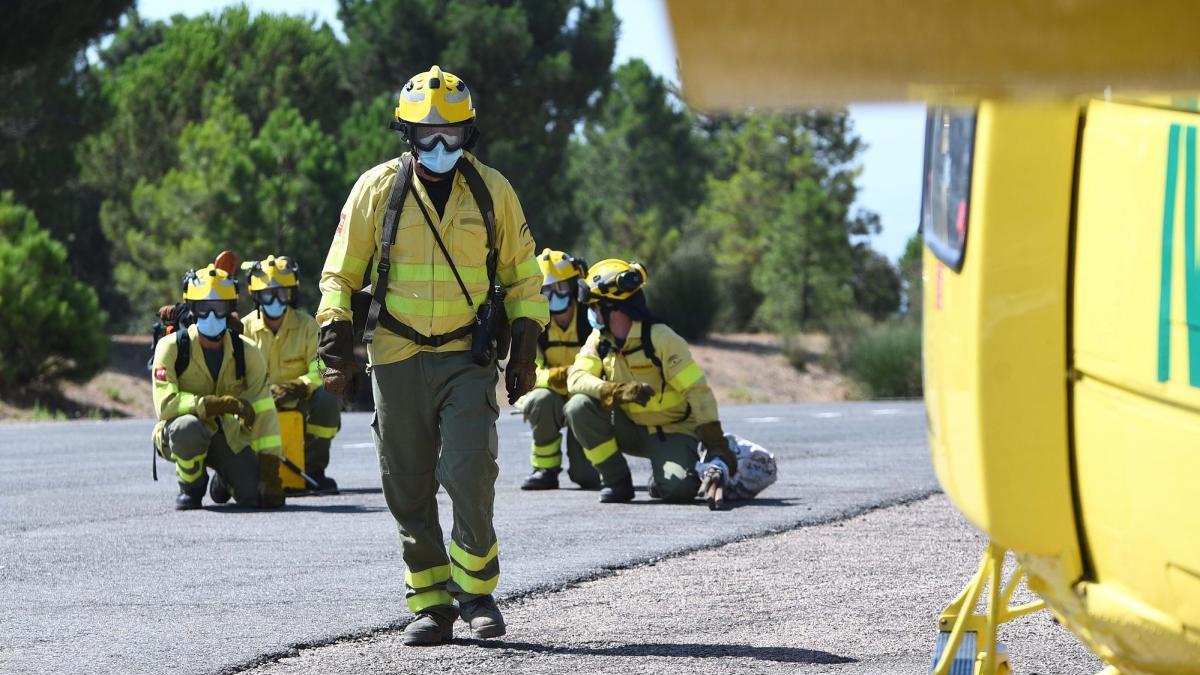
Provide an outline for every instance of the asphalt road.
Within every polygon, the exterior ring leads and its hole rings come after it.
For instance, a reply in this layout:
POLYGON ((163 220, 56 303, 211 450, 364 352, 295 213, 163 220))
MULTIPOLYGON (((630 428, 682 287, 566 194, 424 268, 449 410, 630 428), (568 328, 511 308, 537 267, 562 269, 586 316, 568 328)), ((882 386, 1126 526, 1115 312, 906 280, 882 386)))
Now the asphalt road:
MULTIPOLYGON (((405 621, 403 574, 393 522, 383 503, 366 415, 347 415, 329 472, 353 492, 335 497, 293 499, 282 512, 256 512, 221 506, 184 514, 171 510, 176 489, 170 464, 160 463, 160 482, 150 481, 149 421, 0 424, 0 586, 7 600, 0 604, 0 672, 222 673, 235 671, 289 654, 298 646, 325 644, 405 621)), ((647 500, 644 491, 629 505, 598 505, 592 492, 521 493, 516 486, 527 472, 528 435, 519 417, 504 415, 500 423, 500 470, 496 508, 503 574, 498 594, 507 599, 553 589, 662 556, 807 524, 837 521, 869 509, 925 496, 937 489, 926 453, 924 409, 919 403, 869 403, 723 407, 724 428, 756 441, 776 453, 781 477, 759 500, 716 514, 700 505, 667 505, 647 500)), ((649 463, 633 461, 635 480, 644 483, 649 463)), ((442 517, 448 533, 449 503, 442 494, 442 517)))

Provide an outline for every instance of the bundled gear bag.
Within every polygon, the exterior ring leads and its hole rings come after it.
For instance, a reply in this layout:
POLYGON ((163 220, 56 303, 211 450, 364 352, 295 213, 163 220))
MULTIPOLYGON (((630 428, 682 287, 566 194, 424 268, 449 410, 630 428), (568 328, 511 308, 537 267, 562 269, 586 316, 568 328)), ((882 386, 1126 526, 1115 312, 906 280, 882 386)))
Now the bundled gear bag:
MULTIPOLYGON (((737 457, 737 473, 730 477, 723 462, 696 462, 697 474, 704 475, 709 468, 716 467, 724 474, 722 481, 725 499, 731 501, 752 499, 768 487, 777 481, 778 471, 776 461, 772 453, 756 443, 727 432, 726 437, 731 448, 737 457)), ((704 450, 701 446, 698 451, 703 455, 704 450)))

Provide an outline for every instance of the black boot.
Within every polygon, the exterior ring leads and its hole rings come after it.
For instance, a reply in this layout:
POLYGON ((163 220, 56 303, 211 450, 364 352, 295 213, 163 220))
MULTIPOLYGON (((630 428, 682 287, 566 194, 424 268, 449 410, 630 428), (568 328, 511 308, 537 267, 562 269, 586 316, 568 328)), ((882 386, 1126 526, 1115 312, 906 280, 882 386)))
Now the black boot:
POLYGON ((222 479, 219 473, 214 473, 210 481, 208 493, 213 502, 217 504, 225 504, 232 498, 232 494, 228 485, 222 479))
POLYGON ((605 486, 601 489, 599 499, 600 503, 620 503, 632 501, 634 498, 634 490, 631 475, 627 475, 613 484, 605 486))
POLYGON ((202 506, 202 498, 205 490, 202 485, 198 491, 192 486, 186 486, 180 483, 180 492, 175 501, 175 510, 189 510, 200 509, 202 506))
POLYGON ((327 494, 337 494, 338 486, 334 479, 325 475, 324 469, 305 472, 317 483, 317 487, 313 490, 327 494))
POLYGON ((460 616, 470 628, 473 637, 479 639, 487 639, 503 636, 506 632, 506 625, 492 595, 485 595, 466 602, 460 605, 460 616))
POLYGON ((417 614, 416 618, 404 628, 401 638, 402 644, 412 646, 421 646, 436 645, 448 642, 452 639, 453 627, 453 621, 432 613, 422 612, 417 614))
POLYGON ((552 469, 534 469, 530 475, 525 479, 521 486, 521 490, 550 490, 559 488, 559 481, 558 477, 561 470, 559 467, 552 469))

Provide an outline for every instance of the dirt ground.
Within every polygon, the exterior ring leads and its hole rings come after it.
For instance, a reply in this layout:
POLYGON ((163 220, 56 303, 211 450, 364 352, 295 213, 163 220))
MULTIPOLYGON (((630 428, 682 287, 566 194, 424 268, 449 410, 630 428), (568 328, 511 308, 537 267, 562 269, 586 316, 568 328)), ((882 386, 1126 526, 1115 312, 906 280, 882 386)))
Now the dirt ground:
MULTIPOLYGON (((854 386, 844 375, 826 370, 811 358, 804 371, 791 367, 776 336, 759 334, 715 334, 692 345, 692 355, 701 367, 721 404, 842 401, 854 397, 854 386)), ((13 400, 0 400, 0 420, 153 417, 154 413, 146 365, 150 355, 150 335, 113 336, 108 368, 85 384, 66 383, 56 392, 34 392, 13 400)), ((820 335, 800 336, 800 343, 807 352, 820 356, 827 348, 827 339, 820 335)), ((499 400, 504 403, 502 377, 499 400)))
MULTIPOLYGON (((973 573, 986 542, 942 495, 879 510, 844 521, 801 528, 621 570, 553 592, 536 594, 501 604, 508 624, 508 636, 489 641, 471 639, 460 621, 454 643, 435 647, 402 647, 398 630, 385 630, 365 637, 297 651, 248 671, 256 675, 308 675, 313 673, 553 674, 561 673, 725 675, 729 673, 863 675, 929 672, 936 635, 936 617, 973 573)), ((1026 675, 1092 675, 1103 665, 1045 610, 1001 627, 1000 638, 1007 646, 1014 672, 1026 675)), ((1023 584, 1014 602, 1032 600, 1023 584)))

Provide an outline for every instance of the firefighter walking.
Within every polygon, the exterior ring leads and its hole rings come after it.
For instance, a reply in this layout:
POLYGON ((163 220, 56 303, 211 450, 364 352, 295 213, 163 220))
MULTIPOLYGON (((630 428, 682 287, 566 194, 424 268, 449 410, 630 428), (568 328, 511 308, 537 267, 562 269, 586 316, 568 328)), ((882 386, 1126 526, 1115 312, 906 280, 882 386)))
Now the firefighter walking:
POLYGON ((454 621, 461 616, 475 638, 502 636, 507 628, 492 596, 499 580, 499 546, 492 523, 497 450, 496 351, 504 351, 505 331, 511 329, 511 353, 504 374, 510 404, 534 386, 537 338, 549 318, 533 239, 514 190, 503 176, 468 153, 477 137, 471 92, 462 80, 436 66, 411 78, 402 89, 393 124, 412 151, 369 170, 358 179, 344 207, 321 277, 322 301, 317 315, 325 388, 342 395, 355 372, 351 295, 369 281, 372 300, 365 327, 376 412, 372 423, 386 501, 398 527, 404 561, 407 605, 417 617, 403 631, 405 645, 439 644, 451 638, 454 621), (447 552, 438 518, 435 496, 440 484, 453 502, 453 527, 447 552))

